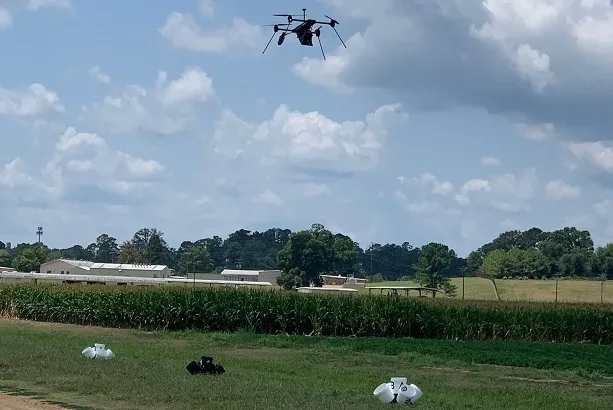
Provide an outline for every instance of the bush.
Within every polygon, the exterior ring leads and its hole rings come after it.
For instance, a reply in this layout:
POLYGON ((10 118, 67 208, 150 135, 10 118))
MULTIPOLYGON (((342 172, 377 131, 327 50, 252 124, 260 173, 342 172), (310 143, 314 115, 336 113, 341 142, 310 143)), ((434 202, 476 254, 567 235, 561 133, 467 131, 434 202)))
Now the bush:
POLYGON ((174 330, 195 329, 203 331, 225 331, 232 332, 240 330, 272 334, 310 334, 330 336, 412 337, 417 338, 473 340, 517 340, 613 344, 613 309, 606 305, 471 301, 435 299, 389 298, 378 296, 335 297, 291 292, 214 288, 187 289, 175 288, 138 288, 89 286, 85 288, 51 285, 16 285, 0 287, 0 314, 23 319, 151 330, 174 330))

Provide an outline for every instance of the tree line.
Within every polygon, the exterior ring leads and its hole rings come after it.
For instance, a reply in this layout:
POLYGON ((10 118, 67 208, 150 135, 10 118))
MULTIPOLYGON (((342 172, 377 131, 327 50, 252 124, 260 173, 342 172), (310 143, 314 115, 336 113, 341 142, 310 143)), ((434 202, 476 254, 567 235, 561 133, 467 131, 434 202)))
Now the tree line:
POLYGON ((595 248, 589 231, 569 227, 549 232, 534 228, 524 231, 514 230, 501 233, 498 237, 469 254, 466 259, 457 256, 455 252, 444 244, 432 243, 418 248, 408 242, 382 244, 374 243, 364 249, 349 236, 329 231, 322 224, 313 224, 310 229, 293 232, 288 229, 272 228, 263 232, 240 229, 230 234, 224 239, 218 236, 182 242, 178 248, 171 247, 165 242, 163 232, 154 228, 144 228, 137 231, 132 238, 119 244, 116 238, 106 233, 98 236, 94 242, 86 246, 76 245, 66 249, 50 248, 42 243, 22 244, 12 247, 0 241, 0 266, 9 266, 21 271, 38 271, 41 263, 60 258, 112 263, 143 263, 167 265, 181 274, 196 272, 219 272, 225 268, 262 270, 279 269, 283 271, 280 283, 288 288, 300 284, 319 283, 319 274, 353 274, 357 277, 365 277, 372 281, 414 279, 426 286, 442 288, 453 293, 449 278, 465 275, 486 275, 498 278, 549 278, 554 276, 577 277, 600 277, 613 278, 613 244, 595 248))

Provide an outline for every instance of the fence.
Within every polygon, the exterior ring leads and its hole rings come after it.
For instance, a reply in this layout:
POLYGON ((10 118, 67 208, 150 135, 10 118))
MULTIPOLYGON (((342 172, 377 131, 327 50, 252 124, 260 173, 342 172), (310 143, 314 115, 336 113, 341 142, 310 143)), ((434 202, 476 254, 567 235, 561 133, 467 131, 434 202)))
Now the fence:
MULTIPOLYGON (((535 280, 503 279, 491 280, 479 277, 451 278, 452 283, 456 286, 456 298, 461 299, 496 300, 508 301, 513 300, 525 301, 578 302, 603 303, 613 303, 613 281, 599 281, 563 279, 535 280)), ((412 282, 403 281, 399 282, 370 283, 366 286, 419 286, 412 282)))

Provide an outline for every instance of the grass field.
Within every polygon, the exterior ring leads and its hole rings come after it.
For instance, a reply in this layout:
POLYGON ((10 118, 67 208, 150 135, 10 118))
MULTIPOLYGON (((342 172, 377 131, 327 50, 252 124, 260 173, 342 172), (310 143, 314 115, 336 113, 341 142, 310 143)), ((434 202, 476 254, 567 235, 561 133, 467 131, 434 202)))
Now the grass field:
MULTIPOLYGON (((544 301, 556 301, 556 285, 554 280, 497 280, 496 283, 501 300, 544 301)), ((601 286, 600 281, 568 280, 558 280, 558 301, 565 302, 600 302, 601 286)), ((496 293, 490 281, 482 278, 469 277, 465 278, 464 291, 464 299, 491 300, 496 300, 496 293)), ((605 282, 603 288, 603 303, 613 303, 613 283, 605 282)), ((403 281, 372 283, 367 286, 417 286, 415 282, 403 281)), ((457 297, 462 298, 462 278, 452 278, 452 283, 457 286, 457 297)), ((368 292, 368 289, 361 289, 361 292, 368 292)), ((424 295, 430 296, 425 292, 424 295)))
POLYGON ((246 333, 222 334, 147 332, 8 320, 0 320, 0 390, 19 392, 74 406, 81 409, 229 409, 262 408, 307 409, 313 408, 358 409, 375 409, 384 406, 371 395, 374 388, 392 376, 404 376, 421 388, 424 394, 418 405, 424 409, 574 409, 608 409, 613 401, 613 352, 607 346, 547 344, 507 342, 465 342, 394 339, 333 339, 291 336, 260 336, 246 333), (220 376, 192 376, 184 369, 188 362, 203 355, 210 355, 225 366, 227 373, 220 376), (106 344, 117 355, 114 361, 86 360, 80 353, 83 348, 97 342, 106 344))

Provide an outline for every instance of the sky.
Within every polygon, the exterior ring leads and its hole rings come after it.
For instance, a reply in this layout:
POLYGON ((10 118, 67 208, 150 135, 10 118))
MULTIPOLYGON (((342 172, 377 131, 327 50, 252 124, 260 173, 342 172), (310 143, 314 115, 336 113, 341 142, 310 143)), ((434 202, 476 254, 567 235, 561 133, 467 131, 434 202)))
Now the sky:
POLYGON ((506 230, 536 227, 549 231, 569 226, 590 230, 597 246, 613 240, 613 144, 610 132, 613 121, 613 9, 607 0, 327 0, 303 1, 262 0, 257 2, 198 0, 105 2, 81 0, 0 0, 0 143, 0 241, 35 242, 37 225, 44 228, 43 240, 49 247, 85 246, 106 232, 123 242, 144 226, 162 230, 170 246, 214 235, 226 236, 237 229, 264 230, 273 227, 301 230, 319 222, 332 231, 350 235, 366 249, 371 243, 446 243, 462 257, 506 230), (307 16, 326 22, 325 14, 335 18, 346 49, 329 25, 322 27, 323 60, 317 41, 312 48, 301 46, 293 35, 278 47, 275 38, 264 55, 262 51, 273 32, 267 25, 286 21, 271 14, 298 14, 307 6, 307 16))

